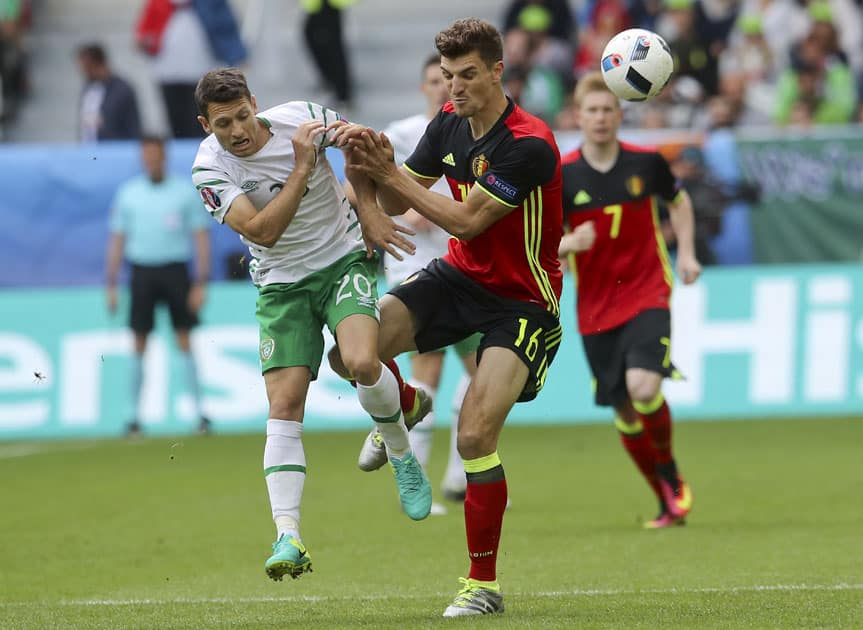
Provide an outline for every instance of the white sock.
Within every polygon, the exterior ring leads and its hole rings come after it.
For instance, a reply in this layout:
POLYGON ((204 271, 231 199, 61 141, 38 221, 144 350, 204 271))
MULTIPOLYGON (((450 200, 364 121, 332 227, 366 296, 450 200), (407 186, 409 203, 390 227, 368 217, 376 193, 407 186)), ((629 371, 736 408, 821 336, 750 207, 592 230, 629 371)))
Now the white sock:
POLYGON ((143 382, 143 353, 135 353, 132 362, 130 380, 131 392, 132 396, 131 400, 132 408, 132 418, 136 421, 140 422, 140 401, 143 382))
POLYGON ((388 457, 401 458, 411 450, 407 430, 400 407, 399 385, 395 377, 385 365, 381 364, 381 375, 376 384, 369 386, 357 383, 357 390, 359 401, 364 410, 371 415, 382 435, 388 457))
POLYGON ((267 435, 264 452, 264 470, 273 516, 277 529, 277 535, 287 534, 299 539, 300 506, 306 474, 306 462, 302 439, 302 423, 295 421, 275 419, 267 419, 267 435))
MULTIPOLYGON (((434 412, 432 411, 424 417, 424 419, 413 427, 409 433, 409 440, 411 448, 420 465, 426 470, 430 459, 432 445, 434 422, 435 424, 434 412)), ((414 387, 423 389, 433 400, 436 396, 436 390, 421 382, 412 380, 411 383, 414 387)))
POLYGON ((200 397, 200 390, 196 363, 191 352, 182 352, 181 356, 184 368, 187 388, 192 397, 195 408, 196 417, 200 419, 203 415, 200 397))
POLYGON ((464 398, 471 381, 469 374, 464 374, 460 380, 455 393, 453 401, 453 423, 451 428, 449 453, 448 462, 444 478, 444 485, 453 490, 466 488, 466 480, 462 458, 458 452, 457 443, 458 420, 464 398))

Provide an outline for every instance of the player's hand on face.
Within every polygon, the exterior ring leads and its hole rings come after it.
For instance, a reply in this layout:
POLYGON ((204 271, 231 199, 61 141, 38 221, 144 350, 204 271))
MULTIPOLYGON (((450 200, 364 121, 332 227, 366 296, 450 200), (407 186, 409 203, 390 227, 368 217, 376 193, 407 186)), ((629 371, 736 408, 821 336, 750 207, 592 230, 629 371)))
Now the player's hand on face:
POLYGON ((321 142, 320 136, 325 133, 326 128, 321 121, 315 120, 310 120, 299 125, 292 139, 292 143, 294 151, 295 163, 298 166, 305 166, 312 170, 316 164, 318 151, 320 150, 321 142))
POLYGON ((677 265, 678 274, 684 284, 687 285, 694 283, 700 276, 703 268, 693 255, 682 255, 678 252, 677 265))
POLYGON ((414 243, 403 235, 415 235, 414 231, 398 224, 383 211, 377 204, 374 208, 367 208, 359 214, 363 237, 369 258, 373 255, 376 246, 398 260, 403 260, 400 250, 412 256, 416 250, 414 243))

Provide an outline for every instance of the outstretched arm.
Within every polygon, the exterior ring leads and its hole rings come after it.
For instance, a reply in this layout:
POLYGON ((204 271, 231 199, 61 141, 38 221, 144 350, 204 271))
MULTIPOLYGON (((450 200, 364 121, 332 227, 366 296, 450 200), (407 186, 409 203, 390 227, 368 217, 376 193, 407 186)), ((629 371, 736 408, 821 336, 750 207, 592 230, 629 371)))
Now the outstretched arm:
POLYGON ((693 284, 701 274, 702 268, 695 255, 695 228, 693 208, 691 198, 685 190, 681 190, 673 201, 668 203, 669 213, 672 228, 677 241, 677 268, 678 274, 684 284, 693 284))

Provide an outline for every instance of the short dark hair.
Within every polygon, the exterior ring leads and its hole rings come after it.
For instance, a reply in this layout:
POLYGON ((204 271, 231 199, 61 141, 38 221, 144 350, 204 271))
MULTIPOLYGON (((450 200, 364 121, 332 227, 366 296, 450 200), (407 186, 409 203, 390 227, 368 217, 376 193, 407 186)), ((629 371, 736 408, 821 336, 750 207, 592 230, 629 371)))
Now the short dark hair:
POLYGON ((227 67, 208 72, 198 82, 195 92, 195 100, 197 108, 203 117, 208 118, 208 104, 213 103, 226 103, 243 98, 251 99, 251 94, 244 75, 238 68, 227 67))
POLYGON ((144 133, 139 140, 140 144, 154 144, 158 145, 164 149, 166 143, 165 138, 161 135, 154 133, 144 133))
POLYGON ((433 53, 427 57, 422 67, 422 74, 421 78, 424 79, 425 77, 425 73, 429 67, 439 67, 441 62, 441 55, 437 53, 433 53))
POLYGON ((101 44, 95 43, 87 43, 79 46, 77 52, 79 57, 84 57, 95 63, 102 65, 107 64, 108 58, 104 48, 101 44))
POLYGON ((501 36, 497 29, 490 23, 476 18, 464 18, 457 21, 444 30, 438 33, 435 38, 435 45, 442 57, 453 58, 476 52, 489 68, 503 59, 503 52, 501 36))

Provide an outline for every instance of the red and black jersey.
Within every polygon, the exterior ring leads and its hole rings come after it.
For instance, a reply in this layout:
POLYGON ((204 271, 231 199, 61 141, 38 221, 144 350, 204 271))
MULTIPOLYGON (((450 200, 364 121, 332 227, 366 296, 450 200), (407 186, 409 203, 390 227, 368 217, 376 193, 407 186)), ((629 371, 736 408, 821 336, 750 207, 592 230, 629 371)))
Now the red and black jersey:
POLYGON ((449 251, 444 260, 487 289, 500 296, 538 304, 558 316, 562 279, 557 252, 563 228, 560 156, 553 134, 546 124, 509 101, 506 110, 492 128, 478 140, 473 139, 468 119, 455 115, 451 102, 447 103, 430 123, 412 155, 406 160, 404 167, 419 177, 436 179, 445 175, 455 200, 463 202, 474 185, 513 210, 470 241, 450 239, 449 251))
POLYGON ((664 240, 660 233, 656 195, 670 201, 678 195, 679 188, 667 162, 658 152, 622 142, 619 155, 613 167, 606 173, 595 170, 577 150, 564 156, 562 165, 564 207, 569 231, 589 220, 594 220, 596 239, 591 249, 576 255, 572 266, 577 288, 577 306, 579 326, 581 334, 593 334, 615 328, 647 309, 668 308, 673 278, 664 240))

